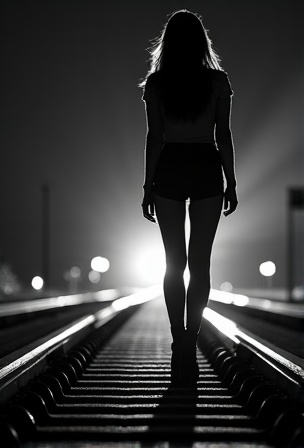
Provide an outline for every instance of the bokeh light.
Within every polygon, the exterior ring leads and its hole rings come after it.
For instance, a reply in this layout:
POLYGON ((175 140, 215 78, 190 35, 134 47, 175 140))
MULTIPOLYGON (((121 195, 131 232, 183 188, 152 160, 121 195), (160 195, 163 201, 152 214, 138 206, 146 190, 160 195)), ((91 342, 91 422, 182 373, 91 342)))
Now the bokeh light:
POLYGON ((259 270, 262 275, 266 277, 270 277, 275 274, 276 270, 276 266, 272 261, 268 261, 260 264, 259 270))
POLYGON ((39 276, 35 276, 32 280, 31 284, 33 288, 33 289, 37 290, 37 291, 42 289, 44 285, 44 283, 43 279, 39 276))
POLYGON ((303 301, 304 299, 304 287, 299 286, 292 289, 292 299, 296 301, 303 301))
POLYGON ((70 271, 70 277, 74 279, 77 279, 81 277, 81 269, 79 267, 75 266, 73 267, 71 267, 69 273, 70 271))
POLYGON ((100 273, 94 270, 93 270, 89 272, 88 277, 91 282, 96 284, 97 283, 100 281, 101 275, 100 273))
POLYGON ((103 273, 109 270, 110 264, 109 260, 105 258, 100 256, 95 256, 91 261, 91 266, 92 270, 93 270, 100 273, 103 273))
POLYGON ((230 282, 227 281, 223 282, 220 286, 220 290, 226 292, 232 292, 233 288, 232 284, 230 282))

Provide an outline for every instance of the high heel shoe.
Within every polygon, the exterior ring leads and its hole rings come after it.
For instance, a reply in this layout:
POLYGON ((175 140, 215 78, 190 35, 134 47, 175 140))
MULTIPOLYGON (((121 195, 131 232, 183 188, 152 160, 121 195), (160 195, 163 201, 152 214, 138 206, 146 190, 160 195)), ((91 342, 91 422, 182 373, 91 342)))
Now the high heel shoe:
POLYGON ((173 337, 173 341, 171 345, 172 354, 171 357, 171 382, 170 387, 172 388, 181 387, 181 359, 183 343, 184 336, 185 330, 183 329, 177 332, 172 331, 173 337))
POLYGON ((171 382, 170 387, 179 387, 180 385, 180 369, 181 349, 181 345, 180 343, 177 347, 177 344, 173 342, 171 345, 172 352, 171 359, 171 382))
POLYGON ((182 387, 189 388, 196 388, 199 375, 199 368, 196 357, 196 345, 197 335, 186 331, 182 347, 181 359, 180 360, 181 365, 180 372, 180 380, 182 387))

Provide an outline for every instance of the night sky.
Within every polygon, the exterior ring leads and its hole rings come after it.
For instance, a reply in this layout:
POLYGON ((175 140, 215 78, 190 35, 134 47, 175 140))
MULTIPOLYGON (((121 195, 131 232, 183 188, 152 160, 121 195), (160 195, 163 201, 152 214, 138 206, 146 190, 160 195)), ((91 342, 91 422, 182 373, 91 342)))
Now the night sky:
POLYGON ((200 13, 228 74, 234 91, 232 119, 240 205, 236 214, 221 220, 214 248, 212 275, 215 288, 227 280, 237 287, 261 287, 262 282, 258 269, 260 262, 273 259, 277 266, 274 286, 285 286, 286 271, 286 187, 303 184, 303 137, 300 131, 303 119, 303 2, 295 0, 207 0, 203 1, 135 0, 49 0, 2 1, 0 6, 1 36, 1 108, 0 243, 1 259, 10 263, 14 271, 27 287, 33 276, 41 273, 41 185, 47 183, 50 187, 51 211, 50 229, 51 233, 51 286, 64 287, 63 273, 72 266, 79 266, 86 278, 92 256, 100 255, 110 259, 111 268, 103 277, 101 288, 128 285, 144 286, 150 280, 137 270, 142 256, 162 246, 158 228, 141 217, 145 123, 144 107, 138 83, 147 70, 149 40, 157 36, 169 13, 182 7, 200 13))

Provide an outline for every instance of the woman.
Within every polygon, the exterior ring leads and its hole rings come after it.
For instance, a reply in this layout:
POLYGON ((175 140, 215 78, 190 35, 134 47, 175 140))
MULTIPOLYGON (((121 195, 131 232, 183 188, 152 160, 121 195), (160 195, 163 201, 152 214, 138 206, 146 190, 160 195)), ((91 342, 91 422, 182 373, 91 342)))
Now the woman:
POLYGON ((164 279, 164 293, 172 334, 171 387, 194 387, 200 374, 196 358, 196 341, 200 329, 203 310, 207 305, 210 288, 210 259, 212 247, 224 200, 224 216, 231 214, 237 206, 236 181, 234 167, 234 152, 230 126, 230 115, 232 90, 226 73, 221 70, 219 59, 213 48, 200 17, 196 14, 182 9, 172 14, 151 51, 151 69, 141 85, 144 89, 143 99, 146 105, 147 131, 145 153, 145 168, 144 195, 142 205, 144 217, 155 223, 155 212, 162 236, 166 257, 166 271, 164 279), (187 202, 191 227, 187 256, 185 234, 185 215, 187 202), (187 261, 190 273, 190 282, 186 293, 183 276, 187 261), (184 324, 185 303, 186 307, 186 330, 184 324), (226 180, 224 191, 223 172, 226 180))

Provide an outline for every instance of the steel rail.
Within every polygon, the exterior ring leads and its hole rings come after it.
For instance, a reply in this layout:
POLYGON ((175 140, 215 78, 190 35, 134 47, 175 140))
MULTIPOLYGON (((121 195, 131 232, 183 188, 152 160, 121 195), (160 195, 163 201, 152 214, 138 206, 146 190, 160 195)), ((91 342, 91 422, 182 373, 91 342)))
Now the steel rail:
POLYGON ((282 389, 301 406, 304 406, 304 361, 297 356, 293 355, 243 328, 234 321, 207 307, 203 313, 204 323, 208 325, 213 335, 224 343, 226 347, 230 348, 238 355, 244 359, 249 360, 252 365, 275 384, 282 389))
POLYGON ((294 303, 288 303, 269 299, 257 298, 249 296, 243 294, 231 293, 212 289, 210 294, 210 298, 211 302, 216 302, 227 305, 231 305, 240 309, 243 308, 249 309, 253 309, 267 313, 275 314, 279 316, 287 316, 292 317, 296 319, 300 319, 304 320, 304 304, 294 303))
MULTIPOLYGON (((32 313, 34 312, 48 310, 90 303, 94 303, 112 301, 116 299, 122 295, 121 289, 110 289, 94 292, 90 292, 81 294, 63 295, 55 297, 25 300, 11 303, 0 303, 0 318, 22 314, 32 313)), ((130 292, 135 292, 133 288, 129 288, 130 292)), ((124 291, 123 295, 125 295, 124 291)))
MULTIPOLYGON (((0 403, 2 403, 17 390, 20 385, 24 386, 25 382, 22 377, 26 374, 26 382, 38 373, 42 371, 55 356, 62 355, 66 353, 70 348, 91 332, 105 324, 122 311, 130 307, 144 303, 157 297, 161 294, 161 288, 158 286, 153 286, 130 295, 116 299, 107 307, 93 314, 87 315, 58 330, 47 336, 0 360, 0 403), (8 394, 5 391, 9 385, 14 385, 8 394), (33 374, 28 373, 33 369, 33 374)), ((104 295, 98 295, 104 298, 104 295)))
MULTIPOLYGON (((200 333, 201 351, 197 352, 200 374, 195 388, 170 388, 170 336, 164 300, 160 299, 139 308, 137 312, 111 329, 113 337, 104 339, 110 326, 106 326, 93 333, 47 369, 13 399, 5 411, 0 428, 6 440, 15 446, 31 440, 36 443, 45 442, 55 446, 66 440, 74 440, 80 443, 113 442, 151 442, 198 442, 237 445, 241 442, 261 447, 264 441, 278 446, 298 447, 303 438, 303 417, 297 407, 253 367, 251 363, 242 359, 240 349, 247 349, 251 343, 254 351, 265 358, 273 355, 272 351, 262 350, 261 341, 251 341, 250 336, 232 321, 207 308, 204 313, 204 322, 200 333), (229 340, 235 352, 226 349, 220 338, 229 340), (214 329, 214 343, 210 335, 210 328, 214 329)), ((116 312, 126 310, 134 305, 148 300, 147 296, 136 295, 117 301, 113 307, 116 312)))

